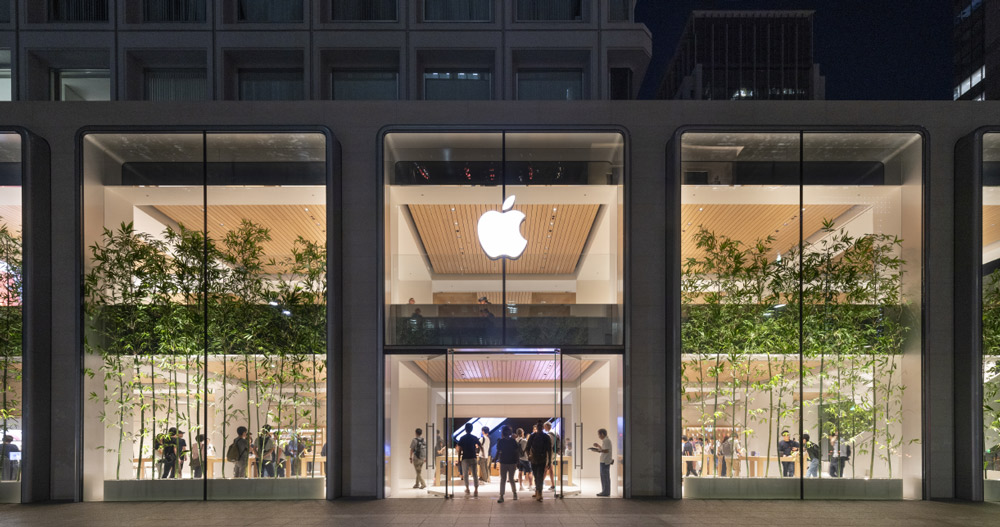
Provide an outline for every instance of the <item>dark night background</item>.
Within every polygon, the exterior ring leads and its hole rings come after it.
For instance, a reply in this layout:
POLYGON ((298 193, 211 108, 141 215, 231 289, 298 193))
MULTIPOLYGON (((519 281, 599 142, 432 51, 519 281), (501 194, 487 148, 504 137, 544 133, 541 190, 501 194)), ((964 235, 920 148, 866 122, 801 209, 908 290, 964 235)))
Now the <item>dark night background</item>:
POLYGON ((826 79, 826 98, 830 100, 952 100, 952 2, 945 0, 638 0, 634 18, 648 27, 653 36, 653 57, 641 93, 641 98, 652 98, 662 75, 671 58, 691 11, 698 9, 741 10, 764 9, 814 9, 814 41, 815 59, 826 79))

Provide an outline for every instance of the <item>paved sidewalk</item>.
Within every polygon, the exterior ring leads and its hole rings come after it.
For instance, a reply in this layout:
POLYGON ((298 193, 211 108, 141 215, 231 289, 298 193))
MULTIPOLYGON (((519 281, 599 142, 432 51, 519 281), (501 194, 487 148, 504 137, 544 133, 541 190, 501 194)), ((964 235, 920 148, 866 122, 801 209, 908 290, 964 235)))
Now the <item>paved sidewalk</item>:
POLYGON ((815 525, 823 527, 846 525, 907 526, 1000 526, 1000 504, 970 504, 946 502, 841 502, 689 500, 685 501, 590 499, 547 500, 540 504, 531 500, 507 501, 500 505, 493 499, 459 499, 454 500, 432 499, 364 501, 238 502, 104 503, 36 505, 0 505, 0 527, 97 526, 161 527, 168 526, 301 526, 338 525, 363 527, 392 525, 423 526, 554 526, 693 525, 790 526, 815 525))

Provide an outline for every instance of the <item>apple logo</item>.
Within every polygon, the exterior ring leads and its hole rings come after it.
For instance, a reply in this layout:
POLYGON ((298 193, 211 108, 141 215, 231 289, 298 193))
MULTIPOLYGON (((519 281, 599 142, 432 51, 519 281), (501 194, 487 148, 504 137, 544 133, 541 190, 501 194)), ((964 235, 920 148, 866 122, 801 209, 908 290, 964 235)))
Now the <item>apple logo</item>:
POLYGON ((516 196, 512 195, 503 202, 502 208, 503 212, 489 211, 483 214, 478 221, 477 230, 480 245, 491 260, 506 258, 514 260, 520 257, 527 245, 527 240, 520 234, 520 225, 525 221, 525 214, 512 209, 516 196))

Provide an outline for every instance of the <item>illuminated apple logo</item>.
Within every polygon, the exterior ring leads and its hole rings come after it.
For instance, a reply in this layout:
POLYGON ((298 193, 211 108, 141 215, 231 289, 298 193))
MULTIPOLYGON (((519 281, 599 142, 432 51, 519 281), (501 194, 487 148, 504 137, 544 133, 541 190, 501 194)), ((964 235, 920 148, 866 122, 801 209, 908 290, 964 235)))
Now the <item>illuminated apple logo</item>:
POLYGON ((504 258, 515 260, 520 257, 527 245, 527 240, 520 234, 520 225, 525 220, 525 216, 521 211, 511 210, 516 196, 512 195, 503 202, 502 208, 503 212, 489 211, 483 214, 478 221, 477 231, 480 244, 489 258, 493 260, 504 258))

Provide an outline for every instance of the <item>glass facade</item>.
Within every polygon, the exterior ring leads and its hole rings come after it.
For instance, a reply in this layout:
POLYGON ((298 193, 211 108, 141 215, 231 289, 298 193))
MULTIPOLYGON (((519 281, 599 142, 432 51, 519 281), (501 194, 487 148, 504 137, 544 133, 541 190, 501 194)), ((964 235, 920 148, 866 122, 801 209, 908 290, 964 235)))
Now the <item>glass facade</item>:
POLYGON ((887 499, 921 497, 921 343, 922 217, 923 139, 916 133, 688 133, 681 136, 682 196, 681 224, 683 485, 685 497, 819 498, 831 495, 887 499))
POLYGON ((385 206, 386 346, 622 346, 624 140, 620 133, 391 133, 384 138, 385 206), (500 221, 501 204, 513 195, 514 203, 509 213, 524 216, 523 225, 516 226, 523 239, 517 259, 490 258, 505 251, 492 236, 481 234, 492 219, 500 221))
POLYGON ((22 137, 17 133, 0 133, 0 274, 4 282, 0 286, 0 421, 0 442, 0 503, 16 503, 20 501, 22 455, 25 449, 22 421, 22 390, 23 266, 24 261, 22 249, 22 137))
POLYGON ((1000 266, 1000 231, 997 226, 1000 221, 1000 151, 1000 134, 988 133, 983 135, 982 198, 982 326, 983 386, 984 460, 983 473, 985 480, 985 496, 988 501, 1000 501, 1000 430, 1000 275, 997 271, 1000 266))
POLYGON ((327 138, 319 132, 91 133, 83 138, 85 367, 84 458, 84 496, 86 500, 324 498, 326 436, 326 234, 327 138))

